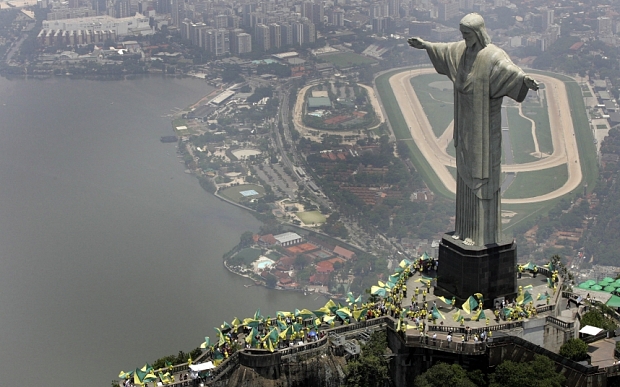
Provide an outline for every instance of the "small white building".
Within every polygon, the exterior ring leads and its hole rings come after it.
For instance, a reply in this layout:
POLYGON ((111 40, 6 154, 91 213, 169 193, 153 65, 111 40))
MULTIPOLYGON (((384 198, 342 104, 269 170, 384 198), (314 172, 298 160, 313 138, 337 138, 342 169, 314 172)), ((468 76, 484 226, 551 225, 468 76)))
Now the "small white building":
POLYGON ((289 246, 290 246, 301 243, 303 241, 302 237, 297 234, 293 232, 287 232, 282 234, 276 235, 274 237, 276 240, 276 244, 284 247, 289 246))

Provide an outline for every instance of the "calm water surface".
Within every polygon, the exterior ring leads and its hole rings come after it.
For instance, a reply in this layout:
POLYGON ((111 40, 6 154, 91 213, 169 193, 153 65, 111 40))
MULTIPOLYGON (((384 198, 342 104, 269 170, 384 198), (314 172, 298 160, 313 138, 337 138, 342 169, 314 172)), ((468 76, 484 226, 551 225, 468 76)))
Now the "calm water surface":
POLYGON ((235 317, 250 317, 258 306, 266 316, 280 309, 313 308, 326 302, 323 298, 242 286, 250 282, 225 271, 220 259, 236 243, 244 230, 257 231, 260 225, 250 214, 224 203, 204 192, 193 177, 184 174, 173 144, 160 144, 159 136, 171 134, 169 114, 174 107, 185 107, 212 90, 202 81, 152 78, 129 81, 105 82, 59 79, 41 81, 0 79, 0 371, 3 387, 41 382, 49 386, 109 386, 119 371, 139 367, 162 356, 197 347, 206 335, 215 337, 214 327, 235 317))

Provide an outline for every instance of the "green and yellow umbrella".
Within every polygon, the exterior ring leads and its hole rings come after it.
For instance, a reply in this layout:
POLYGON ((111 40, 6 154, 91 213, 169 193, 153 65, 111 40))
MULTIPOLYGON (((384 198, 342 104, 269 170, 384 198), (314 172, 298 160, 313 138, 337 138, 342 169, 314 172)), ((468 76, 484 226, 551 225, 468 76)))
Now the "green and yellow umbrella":
POLYGON ((540 293, 539 292, 536 299, 539 300, 544 300, 548 298, 548 296, 540 293))
POLYGON ((260 309, 257 309, 257 310, 254 315, 254 320, 263 320, 263 316, 261 314, 260 309))
POLYGON ((222 332, 219 328, 213 328, 217 331, 218 335, 218 346, 221 346, 225 344, 226 342, 225 338, 222 332))
POLYGON ((385 288, 377 286, 371 286, 371 290, 370 291, 372 295, 376 295, 381 297, 385 297, 387 295, 387 291, 385 288))
POLYGON ((260 325, 261 321, 251 318, 245 318, 243 321, 243 325, 248 326, 246 327, 256 328, 260 325))
POLYGON ((144 385, 144 379, 148 374, 148 372, 141 369, 136 369, 133 374, 133 383, 136 385, 144 385))
POLYGON ((324 307, 330 310, 332 312, 330 313, 335 313, 335 312, 338 308, 338 307, 333 300, 330 299, 325 305, 324 307))
POLYGON ((258 342, 255 337, 256 335, 257 337, 258 332, 256 328, 251 328, 251 330, 249 334, 245 337, 245 342, 251 346, 252 348, 256 348, 257 344, 258 346, 258 342))
POLYGON ((228 331, 232 329, 232 326, 228 323, 224 321, 222 325, 221 323, 220 329, 223 331, 228 331))
POLYGON ((287 324, 285 322, 280 320, 276 320, 276 324, 279 330, 282 331, 286 330, 287 328, 287 324))
POLYGON ((471 296, 463 303, 462 308, 465 312, 469 314, 478 307, 478 301, 472 296, 471 296))
POLYGON ((342 307, 336 311, 336 315, 342 319, 343 320, 352 317, 350 309, 347 307, 342 307))
POLYGON ((295 333, 293 326, 291 326, 293 325, 289 326, 284 330, 279 333, 279 338, 284 340, 285 339, 295 333))
POLYGON ((361 295, 356 298, 354 296, 351 292, 348 292, 347 295, 347 301, 349 304, 349 305, 361 303, 362 297, 361 299, 361 295))
POLYGON ((304 309, 300 310, 296 310, 295 313, 295 317, 300 317, 303 319, 307 319, 313 317, 314 317, 314 313, 311 311, 307 309, 304 309))
POLYGON ((429 287, 431 286, 431 283, 432 279, 422 277, 415 280, 414 282, 420 282, 429 287))
POLYGON ((456 313, 454 313, 452 317, 455 322, 459 322, 463 320, 464 320, 464 318, 461 314, 461 310, 459 309, 458 308, 456 313))
POLYGON ((332 314, 331 313, 331 312, 328 308, 324 306, 314 311, 313 312, 314 315, 320 318, 326 315, 332 314))
POLYGON ((200 346, 201 349, 208 349, 210 346, 210 339, 209 337, 205 337, 205 340, 200 346))
POLYGON ((432 307, 431 314, 432 318, 437 319, 445 319, 445 317, 442 313, 438 311, 437 307, 435 305, 432 307))
POLYGON ((367 308, 363 308, 363 309, 356 310, 352 312, 353 316, 357 322, 358 321, 360 320, 360 317, 362 317, 366 316, 368 311, 367 308))
POLYGON ((485 320, 486 320, 486 316, 483 309, 481 307, 478 312, 477 312, 473 318, 474 321, 485 320))
POLYGON ((241 324, 242 326, 242 322, 236 317, 235 317, 231 323, 232 325, 235 332, 241 324))

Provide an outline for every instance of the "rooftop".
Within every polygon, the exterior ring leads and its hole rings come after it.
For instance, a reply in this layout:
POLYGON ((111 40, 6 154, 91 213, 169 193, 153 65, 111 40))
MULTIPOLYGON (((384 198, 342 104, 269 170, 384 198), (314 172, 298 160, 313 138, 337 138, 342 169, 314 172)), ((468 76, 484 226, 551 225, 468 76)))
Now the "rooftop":
POLYGON ((289 242, 297 240, 302 239, 301 236, 293 232, 286 232, 286 233, 275 235, 274 237, 278 242, 282 244, 283 243, 289 242))
POLYGON ((311 97, 309 98, 308 99, 308 107, 311 108, 327 107, 331 107, 331 102, 329 98, 327 97, 311 97))

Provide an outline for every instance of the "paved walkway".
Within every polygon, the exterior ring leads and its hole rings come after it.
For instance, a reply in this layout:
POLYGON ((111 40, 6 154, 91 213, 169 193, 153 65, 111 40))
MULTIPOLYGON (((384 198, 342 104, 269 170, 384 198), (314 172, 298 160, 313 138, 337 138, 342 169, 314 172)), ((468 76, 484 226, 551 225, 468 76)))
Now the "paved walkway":
POLYGON ((615 362, 614 356, 614 352, 616 341, 612 339, 605 339, 589 344, 588 345, 588 353, 591 357, 591 366, 598 366, 601 368, 612 366, 615 362))
MULTIPOLYGON (((473 329, 487 327, 486 320, 473 321, 474 313, 469 315, 462 310, 462 305, 457 301, 457 307, 461 310, 461 314, 464 318, 463 325, 454 321, 453 317, 457 310, 454 306, 446 304, 435 296, 432 287, 430 293, 426 298, 428 305, 428 309, 431 309, 435 300, 437 308, 446 318, 443 320, 437 320, 437 325, 449 327, 459 328, 468 326, 473 329)), ((546 306, 546 300, 542 300, 536 301, 538 294, 545 294, 547 291, 551 297, 554 291, 547 286, 547 277, 540 274, 534 279, 530 273, 523 273, 522 278, 518 280, 518 286, 525 287, 530 285, 533 287, 525 289, 532 295, 535 307, 546 306)), ((403 307, 408 307, 411 303, 411 298, 415 293, 416 286, 420 289, 420 294, 418 297, 418 305, 423 304, 422 298, 422 290, 427 288, 425 284, 419 281, 422 277, 419 273, 416 274, 407 281, 407 298, 402 301, 403 307)), ((489 320, 489 326, 506 324, 508 321, 502 319, 497 323, 492 309, 484 309, 484 314, 489 320)), ((429 273, 425 273, 425 277, 435 277, 435 271, 429 273)), ((545 318, 548 314, 541 314, 531 318, 545 318)), ((444 333, 441 337, 445 337, 444 333)))

